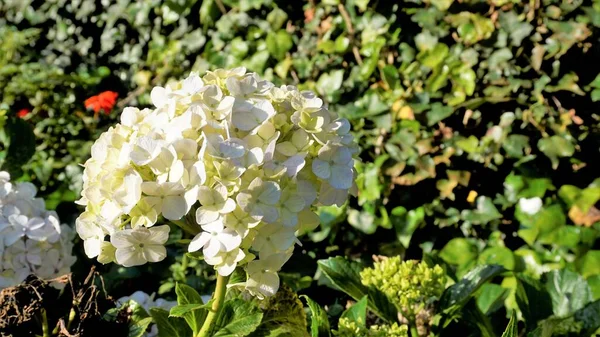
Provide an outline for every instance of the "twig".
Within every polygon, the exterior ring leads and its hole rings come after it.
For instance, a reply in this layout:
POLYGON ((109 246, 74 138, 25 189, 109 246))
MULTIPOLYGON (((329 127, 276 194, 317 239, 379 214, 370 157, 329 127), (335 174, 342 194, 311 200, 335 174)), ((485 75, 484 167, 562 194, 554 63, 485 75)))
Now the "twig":
MULTIPOLYGON (((338 9, 345 23, 351 42, 354 42, 354 34, 355 32, 352 24, 351 19, 344 5, 340 3, 339 5, 338 3, 338 9)), ((356 60, 359 65, 362 65, 363 61, 358 49, 358 48, 355 44, 352 48, 352 50, 353 54, 356 60)))
POLYGON ((351 22, 351 19, 344 5, 340 3, 339 5, 338 3, 338 8, 345 22, 349 34, 354 35, 354 30, 353 26, 351 22))
POLYGON ((221 0, 215 0, 216 3, 219 9, 223 15, 227 14, 227 11, 223 4, 221 0))
POLYGON ((65 326, 64 320, 61 318, 59 321, 60 329, 60 333, 67 337, 73 337, 75 336, 71 335, 65 326))
POLYGON ((126 105, 131 101, 144 92, 146 88, 146 86, 140 86, 135 90, 131 92, 124 98, 117 103, 117 108, 122 108, 126 105))

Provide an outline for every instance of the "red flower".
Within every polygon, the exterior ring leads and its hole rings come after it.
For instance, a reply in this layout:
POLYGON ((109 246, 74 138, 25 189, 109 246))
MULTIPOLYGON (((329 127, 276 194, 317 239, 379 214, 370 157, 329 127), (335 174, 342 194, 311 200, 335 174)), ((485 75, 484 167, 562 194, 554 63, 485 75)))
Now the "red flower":
POLYGON ((84 104, 87 109, 92 109, 96 114, 101 110, 103 110, 105 114, 109 114, 113 108, 116 102, 117 96, 118 98, 118 93, 111 91, 105 91, 95 96, 93 96, 85 100, 84 104))
POLYGON ((17 116, 20 118, 23 118, 31 112, 31 110, 27 108, 24 108, 22 109, 17 112, 17 116))

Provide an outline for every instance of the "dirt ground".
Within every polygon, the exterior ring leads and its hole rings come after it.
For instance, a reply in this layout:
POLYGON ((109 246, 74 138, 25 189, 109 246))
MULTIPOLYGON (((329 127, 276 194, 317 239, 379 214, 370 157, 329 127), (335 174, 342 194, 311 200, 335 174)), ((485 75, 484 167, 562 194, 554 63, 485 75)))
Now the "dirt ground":
POLYGON ((113 337, 127 336, 129 318, 127 312, 119 312, 113 315, 106 315, 107 311, 115 307, 115 302, 105 292, 102 278, 93 268, 88 275, 81 280, 77 280, 70 274, 51 280, 42 280, 31 274, 21 285, 4 289, 0 293, 0 336, 22 337, 26 336, 91 337, 109 336, 113 337))

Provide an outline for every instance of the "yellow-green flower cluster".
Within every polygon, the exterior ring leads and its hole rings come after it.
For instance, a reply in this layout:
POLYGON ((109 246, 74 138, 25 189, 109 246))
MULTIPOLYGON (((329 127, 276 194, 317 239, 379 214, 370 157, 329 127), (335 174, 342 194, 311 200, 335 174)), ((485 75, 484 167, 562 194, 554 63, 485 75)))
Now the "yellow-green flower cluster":
POLYGON ((375 325, 370 327, 369 334, 370 337, 408 337, 408 326, 404 324, 400 325, 394 323, 391 325, 375 325))
POLYGON ((341 318, 338 323, 338 330, 333 331, 333 335, 340 337, 408 337, 408 325, 398 325, 396 322, 391 325, 373 325, 368 328, 359 322, 349 320, 348 318, 341 318))
POLYGON ((406 319, 413 322, 416 314, 439 298, 445 288, 446 278, 444 270, 438 264, 432 268, 425 263, 413 260, 405 261, 401 261, 400 257, 393 257, 384 259, 374 264, 373 268, 366 268, 360 273, 362 283, 367 286, 373 286, 381 291, 396 305, 406 319))

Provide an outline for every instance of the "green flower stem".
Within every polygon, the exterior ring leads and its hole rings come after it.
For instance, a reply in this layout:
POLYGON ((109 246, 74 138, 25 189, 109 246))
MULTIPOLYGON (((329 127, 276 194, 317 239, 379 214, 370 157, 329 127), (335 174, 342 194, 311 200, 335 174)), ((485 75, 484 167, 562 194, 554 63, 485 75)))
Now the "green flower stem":
POLYGON ((417 326, 415 326, 411 324, 410 327, 411 337, 417 337, 419 336, 418 331, 416 327, 417 326))
POLYGON ((211 308, 208 313, 202 327, 196 337, 210 337, 209 332, 210 333, 218 316, 219 316, 224 299, 226 291, 226 287, 230 276, 225 276, 217 275, 217 282, 215 292, 213 296, 211 308))
POLYGON ((43 337, 51 337, 51 335, 48 322, 46 311, 43 307, 41 310, 42 323, 42 327, 43 337))

